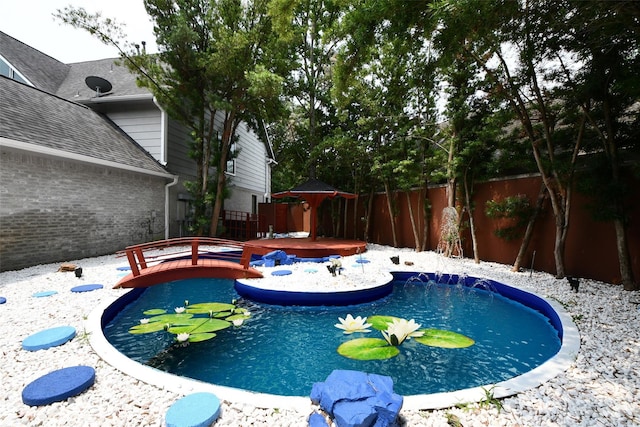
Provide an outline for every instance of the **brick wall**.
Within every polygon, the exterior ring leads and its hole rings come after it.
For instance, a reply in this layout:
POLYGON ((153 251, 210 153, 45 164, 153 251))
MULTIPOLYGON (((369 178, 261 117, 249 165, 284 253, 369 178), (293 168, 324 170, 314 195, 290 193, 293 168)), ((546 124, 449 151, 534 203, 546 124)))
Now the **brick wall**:
POLYGON ((0 271, 12 270, 42 263, 62 262, 112 253, 132 244, 164 238, 164 179, 131 172, 56 158, 3 149, 0 155, 0 271))

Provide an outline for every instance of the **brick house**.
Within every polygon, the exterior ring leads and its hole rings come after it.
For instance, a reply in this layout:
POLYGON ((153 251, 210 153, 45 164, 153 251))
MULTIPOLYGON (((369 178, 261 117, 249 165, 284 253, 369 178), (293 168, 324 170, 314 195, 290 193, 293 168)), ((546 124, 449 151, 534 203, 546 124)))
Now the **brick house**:
MULTIPOLYGON (((188 132, 181 124, 170 118, 147 90, 136 86, 135 77, 113 59, 64 64, 0 32, 0 271, 22 268, 30 265, 111 253, 132 244, 159 239, 187 235, 191 200, 182 183, 195 178, 195 163, 188 156, 188 132), (96 91, 88 77, 112 87, 96 91)), ((238 156, 227 165, 231 196, 225 203, 225 209, 257 213, 257 206, 270 194, 273 149, 247 127, 240 125, 238 132, 238 156)))

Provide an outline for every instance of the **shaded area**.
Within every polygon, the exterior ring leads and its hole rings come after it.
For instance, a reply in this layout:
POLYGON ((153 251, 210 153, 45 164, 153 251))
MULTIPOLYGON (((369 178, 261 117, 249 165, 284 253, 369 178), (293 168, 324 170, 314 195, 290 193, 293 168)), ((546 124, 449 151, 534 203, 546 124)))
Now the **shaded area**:
POLYGON ((326 198, 331 199, 339 196, 348 199, 358 198, 357 194, 350 193, 339 190, 317 179, 310 179, 304 183, 290 190, 271 194, 272 198, 281 198, 290 197, 303 199, 309 204, 311 211, 311 228, 310 237, 312 241, 316 241, 317 225, 317 209, 326 198))

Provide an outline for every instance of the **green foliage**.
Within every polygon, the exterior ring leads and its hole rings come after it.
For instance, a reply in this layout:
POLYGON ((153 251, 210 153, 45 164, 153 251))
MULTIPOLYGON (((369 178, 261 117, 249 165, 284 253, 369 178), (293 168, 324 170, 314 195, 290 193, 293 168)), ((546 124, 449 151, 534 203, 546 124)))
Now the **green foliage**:
POLYGON ((382 332, 385 339, 375 338, 356 338, 343 343, 338 347, 337 352, 344 357, 357 360, 383 360, 393 358, 400 353, 399 347, 405 339, 414 336, 415 341, 426 346, 446 348, 464 348, 475 344, 474 340, 461 334, 450 331, 431 329, 425 329, 413 330, 421 326, 410 321, 414 326, 402 331, 393 330, 393 324, 399 322, 406 322, 405 320, 394 316, 375 315, 367 318, 367 322, 375 329, 382 332), (398 337, 396 333, 403 336, 398 337))
POLYGON ((490 200, 486 202, 485 209, 485 213, 489 218, 496 219, 513 219, 515 224, 495 229, 494 234, 499 237, 509 241, 520 237, 533 212, 533 208, 530 204, 529 200, 526 195, 518 195, 505 198, 501 200, 490 200))
POLYGON ((226 329, 233 325, 241 325, 245 319, 249 318, 250 314, 246 309, 238 307, 234 304, 214 302, 189 305, 185 300, 186 307, 176 308, 174 313, 169 313, 164 309, 150 309, 143 312, 143 314, 150 317, 141 320, 140 324, 132 326, 128 331, 132 334, 145 334, 163 331, 176 335, 176 340, 194 343, 211 339, 217 336, 215 332, 226 329))
POLYGON ((415 340, 420 343, 428 346, 444 348, 465 348, 474 344, 474 340, 461 334, 450 331, 433 329, 423 329, 420 331, 424 332, 424 335, 420 337, 416 337, 415 340))
POLYGON ((346 342, 339 346, 337 352, 341 355, 350 359, 363 360, 382 360, 391 358, 397 356, 400 352, 398 347, 389 345, 384 339, 376 338, 358 338, 346 342))
POLYGON ((494 397, 494 391, 495 385, 487 389, 483 387, 482 389, 485 395, 484 399, 479 402, 479 407, 483 408, 490 407, 495 407, 499 414, 503 409, 503 404, 499 399, 494 397))

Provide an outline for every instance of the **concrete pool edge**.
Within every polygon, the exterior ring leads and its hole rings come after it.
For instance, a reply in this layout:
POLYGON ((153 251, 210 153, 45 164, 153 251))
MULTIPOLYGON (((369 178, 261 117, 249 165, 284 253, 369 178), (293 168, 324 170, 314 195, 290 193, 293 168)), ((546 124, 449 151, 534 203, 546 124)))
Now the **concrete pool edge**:
POLYGON ((88 334, 90 345, 100 358, 110 365, 124 374, 156 387, 183 395, 198 392, 209 392, 214 394, 222 401, 242 403, 263 408, 271 408, 290 409, 302 411, 309 411, 311 403, 309 397, 271 395, 207 383, 189 378, 177 376, 151 367, 135 361, 127 357, 110 344, 104 335, 102 327, 102 320, 104 312, 114 303, 125 295, 122 295, 106 300, 94 308, 85 321, 85 330, 88 334))
MULTIPOLYGON (((183 395, 204 391, 213 393, 222 401, 241 403, 261 408, 291 409, 302 412, 311 412, 311 404, 310 397, 272 395, 212 384, 171 374, 134 361, 118 351, 108 342, 103 333, 103 315, 108 308, 127 294, 108 299, 95 307, 85 321, 85 327, 91 346, 101 359, 116 369, 129 376, 151 385, 183 395)), ((458 404, 478 402, 487 398, 487 390, 496 398, 504 398, 539 386, 566 371, 576 359, 580 346, 580 338, 578 328, 563 307, 554 301, 546 299, 529 291, 524 291, 541 299, 550 305, 557 314, 562 325, 562 344, 558 353, 539 366, 526 373, 502 382, 451 392, 404 396, 403 410, 427 410, 447 408, 458 404)))

